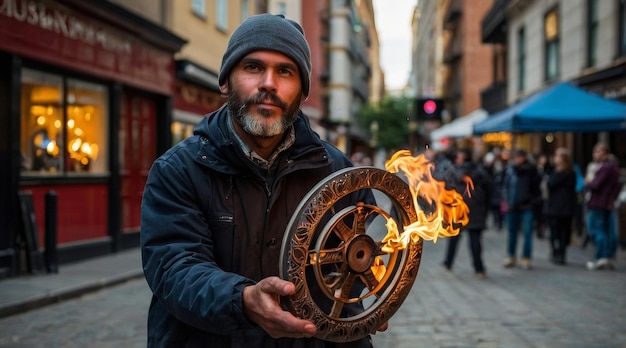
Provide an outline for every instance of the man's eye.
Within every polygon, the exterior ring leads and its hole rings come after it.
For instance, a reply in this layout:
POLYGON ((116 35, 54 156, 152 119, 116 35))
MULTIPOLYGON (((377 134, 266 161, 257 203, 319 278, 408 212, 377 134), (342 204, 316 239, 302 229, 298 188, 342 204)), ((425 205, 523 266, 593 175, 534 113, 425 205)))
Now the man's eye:
POLYGON ((244 69, 248 71, 255 71, 259 70, 259 67, 257 65, 253 64, 249 64, 244 66, 244 69))

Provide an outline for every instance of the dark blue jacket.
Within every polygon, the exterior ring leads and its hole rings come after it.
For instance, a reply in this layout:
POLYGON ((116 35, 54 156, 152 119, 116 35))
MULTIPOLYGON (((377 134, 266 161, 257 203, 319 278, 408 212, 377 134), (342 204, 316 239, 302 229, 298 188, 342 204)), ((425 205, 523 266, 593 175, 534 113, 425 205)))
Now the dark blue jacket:
POLYGON ((490 176, 483 167, 471 161, 467 161, 455 169, 459 178, 457 182, 462 183, 457 189, 463 196, 463 198, 469 209, 469 222, 464 229, 481 230, 486 227, 486 220, 489 210, 490 200, 492 193, 492 185, 490 176), (462 178, 467 175, 472 181, 474 189, 468 192, 462 178))
POLYGON ((576 211, 578 202, 577 200, 576 183, 576 174, 574 170, 569 171, 554 171, 549 177, 547 182, 548 194, 548 198, 546 204, 545 214, 549 217, 573 217, 576 211))
MULTIPOLYGON (((348 158, 336 148, 323 141, 312 131, 305 116, 300 112, 294 125, 296 138, 294 144, 279 156, 270 172, 264 173, 245 156, 228 129, 228 109, 224 107, 202 119, 191 137, 176 145, 155 161, 149 174, 142 201, 141 244, 145 277, 154 295, 150 305, 148 321, 148 347, 334 347, 315 339, 273 339, 244 316, 242 309, 242 289, 268 276, 278 276, 281 243, 288 223, 300 201, 310 189, 328 175, 351 164, 348 158)), ((368 336, 362 342, 370 341, 368 336)))
POLYGON ((540 187, 541 183, 541 178, 536 167, 527 161, 519 165, 510 166, 506 170, 503 183, 503 193, 507 205, 508 211, 519 211, 533 209, 537 203, 542 199, 540 187))

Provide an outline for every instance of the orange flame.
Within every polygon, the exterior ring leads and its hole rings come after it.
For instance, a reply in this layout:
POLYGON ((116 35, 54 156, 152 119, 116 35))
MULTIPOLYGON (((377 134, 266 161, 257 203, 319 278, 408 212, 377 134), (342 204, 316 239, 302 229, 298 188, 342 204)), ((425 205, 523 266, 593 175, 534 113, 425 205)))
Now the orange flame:
MULTIPOLYGON (((404 227, 404 232, 400 235, 396 222, 392 219, 387 219, 386 225, 388 233, 382 241, 383 245, 382 251, 389 253, 406 248, 409 242, 417 242, 420 238, 436 242, 438 237, 448 237, 458 235, 460 229, 469 222, 469 209, 461 194, 453 189, 446 189, 445 182, 435 179, 432 174, 435 165, 423 155, 412 157, 409 150, 399 150, 385 164, 386 170, 393 173, 402 172, 407 178, 418 220, 404 227)), ((473 189, 473 183, 469 177, 464 178, 467 192, 473 189)))

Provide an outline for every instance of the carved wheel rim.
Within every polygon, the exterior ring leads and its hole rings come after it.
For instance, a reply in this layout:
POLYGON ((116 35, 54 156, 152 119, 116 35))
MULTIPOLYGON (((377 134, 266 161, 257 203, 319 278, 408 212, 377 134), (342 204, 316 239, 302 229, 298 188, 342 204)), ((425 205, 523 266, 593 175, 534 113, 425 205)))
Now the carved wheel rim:
POLYGON ((395 314, 408 294, 416 278, 422 254, 422 240, 416 243, 409 243, 408 247, 388 254, 381 251, 382 240, 387 231, 380 221, 391 217, 392 213, 380 207, 361 202, 336 209, 336 204, 343 198, 360 190, 374 189, 385 195, 395 209, 400 221, 396 221, 401 234, 402 227, 417 221, 410 191, 406 183, 394 174, 374 167, 352 167, 337 172, 329 176, 312 188, 299 204, 287 227, 282 244, 280 263, 280 277, 295 283, 296 292, 283 300, 283 305, 296 316, 314 322, 318 329, 316 337, 333 342, 348 342, 357 340, 375 331, 395 314), (363 305, 364 310, 358 313, 352 312, 348 306, 358 302, 363 305), (374 261, 383 262, 384 272, 373 272, 381 266, 374 261), (366 221, 378 219, 378 226, 374 223, 368 226, 366 221))

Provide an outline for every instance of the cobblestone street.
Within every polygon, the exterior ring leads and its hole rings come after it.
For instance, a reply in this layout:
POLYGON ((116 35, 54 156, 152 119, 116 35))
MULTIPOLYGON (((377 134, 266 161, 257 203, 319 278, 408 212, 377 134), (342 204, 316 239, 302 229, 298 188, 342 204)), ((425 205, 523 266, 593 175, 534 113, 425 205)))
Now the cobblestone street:
MULTIPOLYGON (((420 271, 411 292, 400 309, 391 319, 389 330, 374 336, 375 347, 413 348, 420 347, 626 347, 626 294, 626 264, 623 251, 619 250, 616 271, 589 271, 583 266, 593 253, 593 244, 584 250, 575 245, 571 247, 568 266, 557 266, 548 262, 548 241, 534 239, 534 266, 532 270, 501 268, 507 236, 490 229, 484 233, 484 254, 488 277, 482 281, 474 276, 469 259, 466 236, 462 238, 453 272, 447 272, 440 266, 447 241, 441 238, 436 244, 425 242, 420 271)), ((146 317, 150 296, 145 280, 139 278, 78 297, 0 319, 0 347, 145 347, 146 317)))

